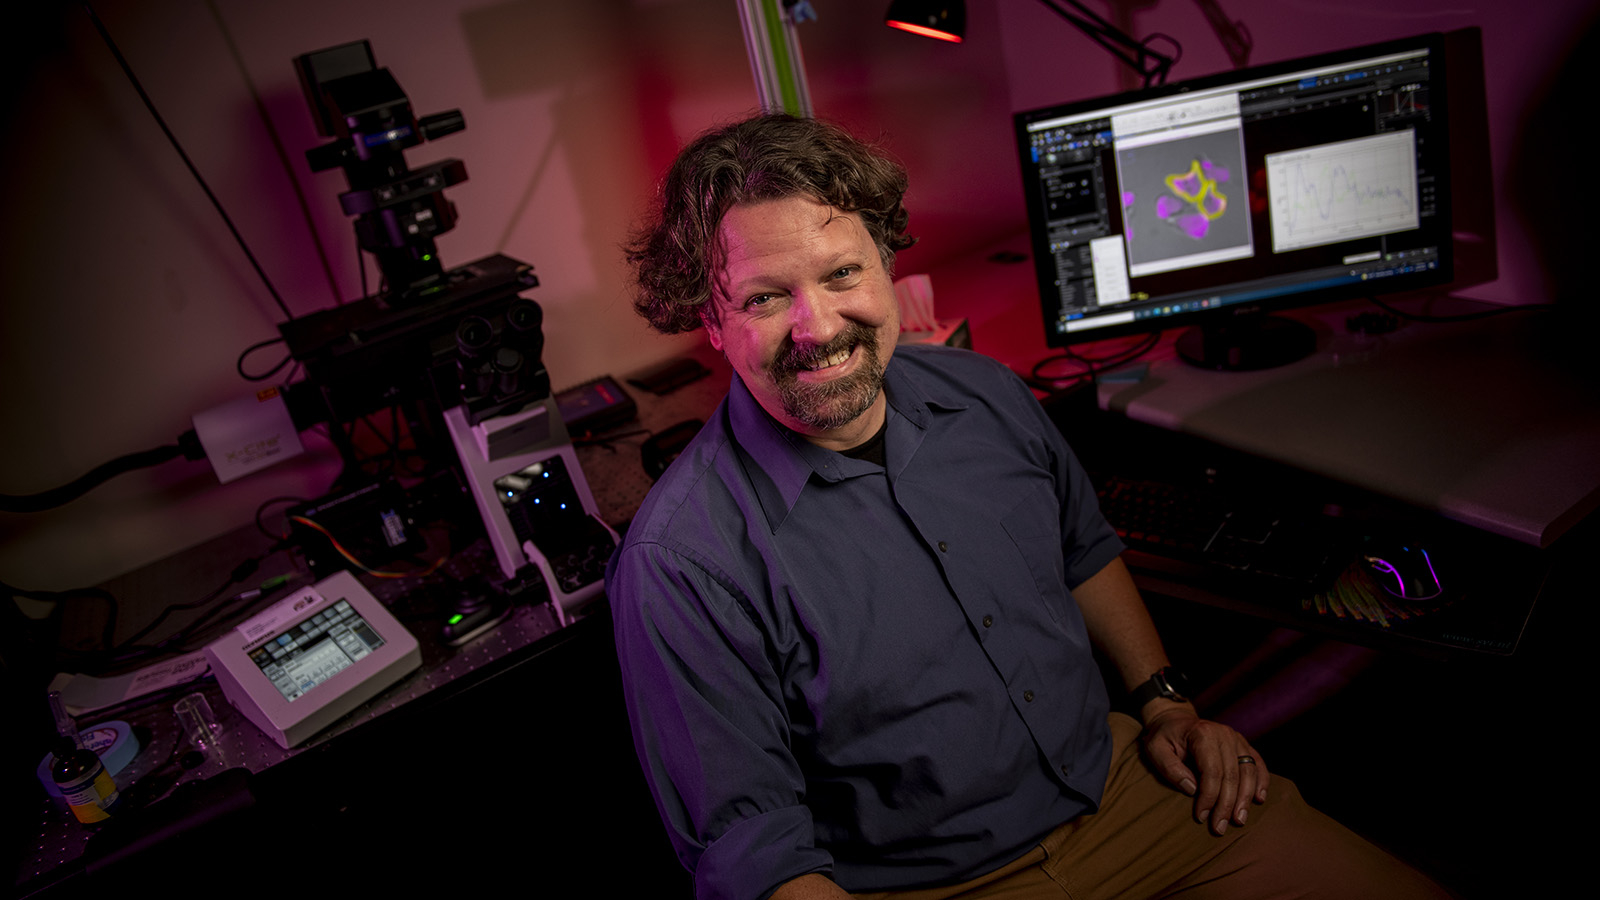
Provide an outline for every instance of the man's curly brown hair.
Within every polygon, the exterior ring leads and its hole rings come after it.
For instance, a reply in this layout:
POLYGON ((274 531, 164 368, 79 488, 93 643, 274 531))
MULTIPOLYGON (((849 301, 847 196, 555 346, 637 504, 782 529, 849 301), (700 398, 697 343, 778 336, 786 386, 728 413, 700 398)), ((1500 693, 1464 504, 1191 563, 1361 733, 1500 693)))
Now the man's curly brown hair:
POLYGON ((724 253, 718 230, 724 214, 735 204, 804 195, 842 211, 857 214, 870 233, 889 272, 893 271, 894 253, 916 242, 906 234, 908 215, 902 202, 908 184, 904 168, 881 151, 857 139, 838 126, 818 120, 779 114, 765 114, 709 131, 684 148, 665 177, 655 211, 624 248, 637 276, 636 310, 657 330, 668 335, 700 328, 724 253))

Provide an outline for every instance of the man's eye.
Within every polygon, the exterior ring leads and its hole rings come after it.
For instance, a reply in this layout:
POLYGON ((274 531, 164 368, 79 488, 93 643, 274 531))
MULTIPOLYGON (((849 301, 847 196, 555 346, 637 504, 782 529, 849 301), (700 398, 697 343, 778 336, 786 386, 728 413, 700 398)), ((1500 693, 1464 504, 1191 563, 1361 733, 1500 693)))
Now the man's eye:
POLYGON ((750 297, 744 305, 744 309, 749 310, 759 308, 771 302, 773 298, 771 294, 761 294, 750 297))
POLYGON ((859 267, 855 266, 845 266, 835 271, 832 277, 836 279, 842 279, 852 277, 859 271, 859 267))

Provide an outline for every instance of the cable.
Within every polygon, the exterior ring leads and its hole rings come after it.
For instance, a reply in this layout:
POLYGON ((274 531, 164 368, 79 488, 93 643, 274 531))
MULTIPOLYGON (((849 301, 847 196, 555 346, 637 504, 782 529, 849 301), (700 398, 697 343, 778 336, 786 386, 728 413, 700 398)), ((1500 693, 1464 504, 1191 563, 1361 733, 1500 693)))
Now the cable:
POLYGON ((68 484, 31 495, 18 495, 0 494, 0 512, 13 512, 30 513, 58 507, 78 498, 92 489, 116 476, 138 469, 150 467, 183 456, 193 459, 204 458, 203 449, 198 457, 193 454, 197 448, 187 448, 180 444, 173 444, 121 456, 98 466, 68 484))
POLYGON ((252 344, 241 353, 236 362, 236 371, 244 380, 259 382, 270 378, 295 359, 292 354, 288 354, 276 365, 265 373, 257 374, 248 373, 244 369, 244 361, 251 353, 276 343, 285 342, 285 337, 279 336, 252 344))
POLYGON ((226 581, 213 591, 198 600, 184 604, 173 604, 168 606, 143 628, 110 650, 114 653, 132 646, 156 628, 174 612, 191 610, 207 605, 219 597, 227 588, 255 572, 264 556, 248 560, 235 568, 226 581))
POLYGON ((252 572, 267 555, 289 545, 283 541, 266 554, 239 565, 227 582, 197 601, 169 606, 149 625, 133 636, 101 654, 101 668, 108 668, 124 665, 131 661, 173 653, 188 652, 190 641, 221 616, 247 613, 278 588, 298 577, 296 572, 266 578, 257 587, 245 590, 222 602, 216 602, 226 589, 252 572), (140 645, 133 643, 152 630, 172 612, 196 609, 209 604, 216 604, 180 630, 152 644, 140 645))
POLYGON ((226 613, 246 611, 268 597, 272 592, 297 577, 295 573, 287 573, 271 577, 259 583, 257 587, 245 590, 218 604, 178 632, 152 646, 152 651, 167 652, 174 647, 181 649, 194 635, 199 633, 214 620, 226 613))
MULTIPOLYGON (((1156 34, 1139 42, 1077 0, 1039 0, 1045 5, 1115 57, 1143 76, 1145 87, 1166 82, 1168 73, 1176 59, 1149 48, 1149 42, 1156 34), (1062 6, 1061 1, 1069 5, 1077 12, 1070 11, 1062 6)), ((1182 55, 1181 44, 1167 36, 1158 35, 1173 44, 1182 55)))
POLYGON ((345 302, 300 181, 295 176, 295 168, 262 98, 261 94, 251 77, 242 55, 231 37, 231 33, 214 0, 207 0, 206 4, 218 26, 222 38, 234 60, 284 172, 287 176, 301 215, 311 234, 318 259, 336 305, 341 305, 345 302))
POLYGON ((215 603, 229 587, 253 574, 268 556, 290 546, 288 540, 281 540, 265 553, 239 564, 217 588, 195 601, 169 605, 145 626, 119 643, 113 643, 118 614, 118 604, 115 597, 102 588, 84 588, 65 591, 30 591, 0 583, 0 591, 13 595, 54 602, 80 595, 105 600, 109 608, 108 620, 103 628, 99 649, 88 651, 56 650, 84 661, 84 668, 95 671, 104 671, 142 658, 186 651, 185 644, 222 614, 247 610, 277 588, 297 577, 298 573, 273 576, 221 603, 215 603), (137 642, 156 629, 174 613, 201 608, 210 604, 214 606, 178 631, 152 644, 141 645, 137 642))
POLYGON ((108 611, 106 621, 102 631, 101 645, 109 647, 114 638, 119 612, 119 608, 116 598, 109 592, 103 589, 93 587, 56 591, 30 590, 15 587, 4 582, 0 582, 0 593, 52 603, 71 599, 75 597, 87 597, 102 600, 107 604, 108 611))
POLYGON ((1183 50, 1181 43, 1174 38, 1164 33, 1156 32, 1149 35, 1139 42, 1142 52, 1157 57, 1161 62, 1156 68, 1147 72, 1145 76, 1144 87, 1148 88, 1153 84, 1164 85, 1170 73, 1171 68, 1181 61, 1183 50), (1158 39, 1163 40, 1171 44, 1176 54, 1168 57, 1149 49, 1150 42, 1158 39))
POLYGON ((270 506, 281 503, 306 503, 306 498, 288 495, 281 495, 269 499, 260 504, 255 513, 254 520, 258 531, 267 537, 276 540, 282 540, 288 536, 287 532, 282 534, 277 534, 268 530, 262 518, 263 514, 270 506))
POLYGON ((1093 358, 1085 357, 1069 350, 1055 356, 1048 357, 1036 363, 1025 381, 1038 389, 1051 392, 1070 387, 1072 382, 1095 379, 1103 371, 1128 363, 1153 349, 1159 342, 1162 332, 1156 331, 1149 334, 1132 347, 1117 352, 1105 357, 1093 358), (1082 364, 1086 368, 1082 371, 1055 377, 1042 374, 1044 368, 1052 363, 1063 360, 1082 364), (1069 382, 1065 386, 1060 382, 1069 382))
POLYGON ((330 544, 343 558, 366 574, 381 578, 393 578, 424 577, 436 571, 448 561, 449 553, 438 559, 423 570, 402 572, 379 570, 370 568, 360 561, 343 546, 339 542, 326 527, 308 518, 301 516, 290 516, 289 520, 314 529, 326 537, 330 544))
MULTIPOLYGON (((179 762, 178 752, 188 738, 181 729, 174 729, 171 745, 162 761, 148 770, 131 783, 124 785, 120 790, 120 801, 128 812, 145 809, 166 796, 175 788, 181 774, 189 769, 179 762), (180 768, 178 772, 172 771, 176 765, 180 768)), ((148 753, 152 748, 146 747, 143 752, 148 753)))
POLYGON ((287 319, 294 319, 293 314, 275 288, 221 203, 191 160, 157 109, 91 4, 86 0, 84 7, 90 19, 143 102, 173 147, 227 226, 239 246, 276 303, 287 319))

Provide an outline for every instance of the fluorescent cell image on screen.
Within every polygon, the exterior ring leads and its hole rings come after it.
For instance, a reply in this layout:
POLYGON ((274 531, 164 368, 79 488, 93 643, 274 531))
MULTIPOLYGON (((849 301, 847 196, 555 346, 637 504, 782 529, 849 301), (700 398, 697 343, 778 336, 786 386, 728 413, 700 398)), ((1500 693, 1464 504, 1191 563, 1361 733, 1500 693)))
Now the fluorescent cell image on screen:
POLYGON ((1117 173, 1123 187, 1123 232, 1127 241, 1130 272, 1133 277, 1246 257, 1253 253, 1247 189, 1243 179, 1234 176, 1243 170, 1244 149, 1238 127, 1228 126, 1212 132, 1156 141, 1116 144, 1117 173))

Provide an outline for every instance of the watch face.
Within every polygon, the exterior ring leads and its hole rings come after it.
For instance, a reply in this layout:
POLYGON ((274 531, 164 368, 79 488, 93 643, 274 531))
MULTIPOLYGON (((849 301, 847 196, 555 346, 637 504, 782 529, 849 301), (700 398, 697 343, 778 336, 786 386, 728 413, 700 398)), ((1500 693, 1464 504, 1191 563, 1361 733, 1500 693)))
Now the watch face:
POLYGON ((1187 699, 1190 694, 1190 683, 1188 677, 1180 670, 1169 666, 1160 670, 1153 676, 1158 682, 1162 689, 1162 696, 1181 701, 1187 699))

